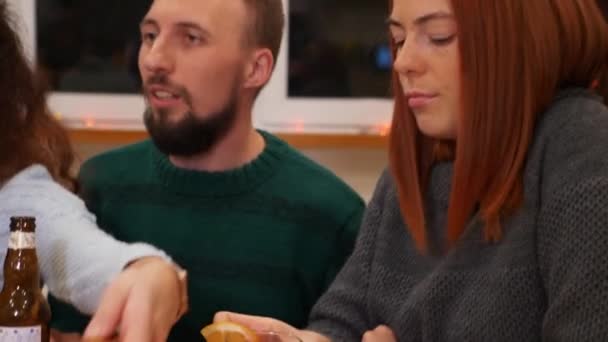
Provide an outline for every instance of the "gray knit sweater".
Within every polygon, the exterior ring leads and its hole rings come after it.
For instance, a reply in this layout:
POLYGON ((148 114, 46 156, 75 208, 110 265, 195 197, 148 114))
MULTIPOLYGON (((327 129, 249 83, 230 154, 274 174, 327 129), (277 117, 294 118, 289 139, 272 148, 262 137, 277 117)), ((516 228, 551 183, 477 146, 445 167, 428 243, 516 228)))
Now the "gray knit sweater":
MULTIPOLYGON (((499 244, 483 243, 480 221, 474 216, 458 246, 442 257, 423 256, 417 252, 400 216, 395 185, 388 172, 381 177, 367 213, 353 254, 330 288, 313 309, 309 328, 338 341, 361 341, 362 333, 384 323, 392 328, 400 342, 415 341, 608 341, 608 111, 597 98, 583 90, 570 90, 561 94, 539 121, 524 173, 525 197, 523 207, 503 224, 506 234, 499 244)), ((434 167, 426 196, 429 236, 436 243, 444 238, 452 165, 445 162, 434 167)))

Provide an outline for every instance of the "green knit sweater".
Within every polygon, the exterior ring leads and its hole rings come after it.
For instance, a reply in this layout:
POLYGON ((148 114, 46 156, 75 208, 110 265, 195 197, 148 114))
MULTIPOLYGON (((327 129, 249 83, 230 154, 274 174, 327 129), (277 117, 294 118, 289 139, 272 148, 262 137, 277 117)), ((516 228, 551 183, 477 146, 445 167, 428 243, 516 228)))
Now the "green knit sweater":
MULTIPOLYGON (((364 209, 364 202, 354 191, 330 172, 311 161, 277 138, 261 131, 267 145, 259 157, 242 168, 226 172, 210 173, 178 169, 148 141, 106 153, 87 161, 81 169, 80 178, 83 196, 90 210, 97 215, 99 226, 124 242, 145 241, 165 250, 179 264, 189 271, 190 312, 173 328, 170 341, 201 341, 199 330, 211 321, 215 311, 226 310, 275 317, 299 327, 305 325, 312 306, 329 285, 351 252, 364 209)), ((53 327, 65 331, 81 331, 89 321, 69 307, 52 299, 53 327)))

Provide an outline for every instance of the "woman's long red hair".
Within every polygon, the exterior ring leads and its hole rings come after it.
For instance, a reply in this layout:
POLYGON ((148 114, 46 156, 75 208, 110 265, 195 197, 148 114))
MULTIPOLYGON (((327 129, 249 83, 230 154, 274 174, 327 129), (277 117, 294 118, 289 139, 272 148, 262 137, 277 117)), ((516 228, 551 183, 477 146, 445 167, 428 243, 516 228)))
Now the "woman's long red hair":
MULTIPOLYGON (((523 199, 522 174, 528 149, 531 143, 538 115, 546 109, 560 88, 575 86, 587 88, 606 72, 608 63, 608 26, 603 19, 595 0, 452 0, 453 11, 457 22, 461 60, 462 98, 456 144, 451 145, 422 135, 404 99, 397 75, 393 71, 393 84, 395 96, 394 112, 390 138, 390 168, 397 185, 402 215, 419 249, 425 251, 428 245, 425 223, 424 195, 431 167, 447 148, 454 161, 454 168, 448 213, 447 232, 448 246, 452 246, 460 237, 472 215, 477 210, 485 225, 484 234, 487 241, 498 241, 502 234, 500 221, 521 206, 523 199)), ((393 46, 393 57, 397 54, 393 46)))

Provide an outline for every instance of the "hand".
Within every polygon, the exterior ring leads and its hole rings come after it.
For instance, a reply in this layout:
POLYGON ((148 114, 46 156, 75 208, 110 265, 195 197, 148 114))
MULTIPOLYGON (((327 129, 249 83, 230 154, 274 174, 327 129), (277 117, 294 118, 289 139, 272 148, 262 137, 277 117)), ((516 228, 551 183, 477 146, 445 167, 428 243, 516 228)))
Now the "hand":
POLYGON ((246 315, 228 312, 219 312, 215 314, 214 323, 229 321, 243 325, 253 330, 264 331, 270 331, 295 335, 300 338, 303 342, 331 342, 328 338, 312 331, 299 330, 281 321, 266 317, 246 315))
POLYGON ((119 340, 125 342, 155 342, 166 341, 171 328, 178 319, 177 315, 180 308, 180 285, 176 269, 166 261, 157 257, 147 257, 135 261, 124 270, 113 280, 105 291, 98 308, 84 334, 84 340, 98 338, 110 339, 115 337, 116 332, 119 331, 119 340))
POLYGON ((50 334, 50 342, 82 342, 82 337, 80 334, 76 333, 64 333, 54 329, 51 329, 50 334))
POLYGON ((362 338, 362 342, 398 342, 394 334, 391 329, 386 326, 380 325, 376 329, 368 331, 364 334, 362 338))

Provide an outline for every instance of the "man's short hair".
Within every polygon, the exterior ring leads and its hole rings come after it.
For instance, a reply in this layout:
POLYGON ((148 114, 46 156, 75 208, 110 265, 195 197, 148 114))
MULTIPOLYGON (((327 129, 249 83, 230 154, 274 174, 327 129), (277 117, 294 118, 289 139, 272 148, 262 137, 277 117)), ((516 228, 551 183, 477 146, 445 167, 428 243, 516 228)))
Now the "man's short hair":
POLYGON ((249 27, 246 28, 248 41, 258 47, 268 48, 272 53, 276 65, 284 29, 285 21, 285 17, 283 7, 282 0, 244 0, 248 10, 252 11, 249 22, 249 27))

